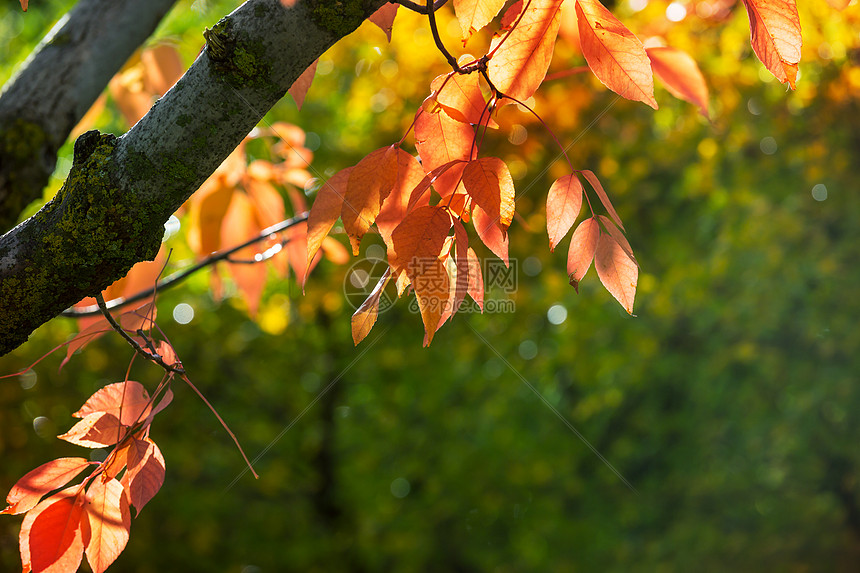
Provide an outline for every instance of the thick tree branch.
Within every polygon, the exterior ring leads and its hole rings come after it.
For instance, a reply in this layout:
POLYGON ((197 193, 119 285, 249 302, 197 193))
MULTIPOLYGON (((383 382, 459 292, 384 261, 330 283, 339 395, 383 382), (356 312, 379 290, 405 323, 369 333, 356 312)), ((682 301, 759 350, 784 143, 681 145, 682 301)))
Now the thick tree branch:
POLYGON ((277 0, 249 0, 207 32, 207 47, 180 81, 121 139, 88 131, 76 143, 73 167, 61 191, 41 211, 0 238, 0 356, 23 343, 34 329, 84 297, 94 295, 125 274, 134 263, 155 257, 163 233, 163 223, 194 192, 285 93, 299 75, 330 46, 356 28, 367 17, 383 4, 385 0, 301 0, 288 9, 277 0))
POLYGON ((5 232, 14 225, 23 209, 32 201, 42 196, 42 191, 55 167, 58 150, 67 139, 71 131, 103 91, 110 79, 154 30, 177 0, 81 0, 46 36, 23 65, 17 75, 4 86, 0 98, 0 232, 5 232))

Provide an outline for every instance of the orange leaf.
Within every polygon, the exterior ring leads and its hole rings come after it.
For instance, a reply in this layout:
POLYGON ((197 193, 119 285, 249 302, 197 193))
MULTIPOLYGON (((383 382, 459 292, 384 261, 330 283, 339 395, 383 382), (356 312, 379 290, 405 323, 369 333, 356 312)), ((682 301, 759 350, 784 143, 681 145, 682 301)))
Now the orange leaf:
POLYGON ((562 0, 531 0, 528 9, 519 22, 507 35, 494 39, 491 44, 492 56, 488 66, 488 74, 495 87, 505 94, 520 101, 524 102, 533 95, 543 80, 550 63, 560 23, 559 10, 562 0))
POLYGON ((595 267, 599 278, 611 295, 618 300, 628 313, 632 315, 635 292, 638 280, 638 267, 630 258, 624 250, 612 236, 606 233, 600 233, 595 253, 595 267))
MULTIPOLYGON (((255 216, 255 209, 249 198, 243 193, 235 193, 234 199, 224 219, 221 231, 223 245, 237 245, 259 234, 263 227, 255 216)), ((230 273, 248 307, 249 314, 253 317, 256 313, 266 281, 266 267, 262 264, 228 263, 230 273)), ((253 245, 240 250, 232 256, 237 260, 248 261, 254 260, 258 253, 253 245)))
POLYGON ((0 514, 18 514, 28 511, 37 505, 40 499, 45 495, 63 486, 73 479, 89 466, 90 462, 84 458, 73 457, 75 458, 59 458, 46 463, 27 473, 12 488, 6 498, 8 505, 0 514))
POLYGON ((83 418, 96 412, 108 412, 118 419, 123 426, 131 426, 137 422, 143 420, 148 412, 150 397, 143 385, 138 382, 129 380, 125 382, 110 384, 100 389, 92 395, 78 411, 74 413, 72 417, 83 418))
POLYGON ((295 101, 299 110, 301 109, 307 92, 313 81, 318 63, 318 58, 297 78, 288 91, 295 101))
POLYGON ((454 0, 454 10, 461 27, 464 42, 470 38, 475 32, 479 31, 487 25, 490 21, 494 19, 504 5, 506 0, 454 0))
POLYGON ((191 199, 190 220, 190 231, 188 235, 189 246, 197 255, 202 257, 219 250, 221 243, 221 229, 223 220, 233 199, 234 191, 233 185, 218 177, 213 177, 206 181, 191 199))
POLYGON ((123 487, 117 479, 104 480, 96 478, 88 488, 86 509, 90 528, 90 539, 86 546, 87 559, 94 573, 103 573, 116 559, 128 543, 131 517, 128 502, 123 487))
POLYGON ((591 170, 583 170, 579 172, 586 178, 600 198, 601 202, 604 206, 614 222, 623 230, 624 228, 620 218, 611 203, 606 193, 596 175, 591 170))
POLYGON ((353 168, 349 167, 338 172, 323 185, 318 192, 310 211, 308 219, 307 258, 308 264, 312 260, 323 241, 339 217, 342 209, 343 199, 350 173, 353 168))
POLYGON ((257 221, 261 227, 265 228, 276 224, 284 220, 286 216, 285 211, 284 201, 281 195, 271 183, 265 180, 258 179, 254 177, 245 176, 242 183, 248 197, 254 206, 257 221))
POLYGON ((124 435, 125 429, 114 414, 104 412, 95 412, 88 415, 84 419, 77 423, 66 433, 58 436, 58 438, 77 445, 90 448, 98 448, 116 445, 124 435))
POLYGON ((108 479, 113 478, 125 468, 127 464, 127 456, 129 448, 128 443, 120 448, 115 448, 104 462, 104 470, 103 475, 107 477, 108 479))
MULTIPOLYGON (((453 161, 468 161, 471 157, 474 131, 471 125, 454 120, 441 110, 435 113, 430 113, 419 110, 414 127, 416 148, 421 158, 424 171, 428 173, 453 161)), ((465 164, 456 164, 439 174, 433 184, 435 189, 442 197, 446 197, 455 191, 465 164)))
POLYGON ((463 171, 463 184, 475 203, 482 208, 487 215, 496 220, 503 233, 509 226, 513 219, 515 191, 513 181, 507 166, 501 159, 493 157, 483 157, 470 162, 463 171))
POLYGON ((368 297, 355 312, 352 316, 351 321, 352 334, 355 346, 357 345, 367 336, 377 320, 381 295, 385 288, 391 277, 391 269, 389 268, 384 273, 368 297))
POLYGON ((841 11, 849 5, 851 0, 827 0, 830 5, 834 8, 841 11))
MULTIPOLYGON (((467 162, 463 160, 455 160, 437 167, 430 171, 412 191, 409 200, 406 210, 407 214, 416 206, 429 204, 430 194, 430 188, 442 174, 446 173, 447 171, 456 167, 458 170, 458 178, 461 177, 463 168, 467 162)), ((446 196, 450 197, 452 194, 450 193, 446 196)))
POLYGON ((576 175, 570 174, 562 177, 555 181, 548 192, 546 208, 547 214, 547 227, 551 252, 568 232, 578 216, 581 208, 583 188, 581 183, 576 175))
POLYGON ((509 267, 508 250, 508 238, 506 233, 503 233, 498 224, 498 220, 491 218, 479 205, 474 205, 472 211, 472 222, 477 233, 482 242, 509 267))
POLYGON ((625 98, 643 102, 655 109, 659 108, 653 94, 653 78, 650 61, 641 41, 618 20, 597 0, 576 0, 576 7, 582 52, 589 66, 600 81, 610 89, 625 98))
POLYGON ((295 274, 297 283, 301 285, 305 284, 311 269, 315 266, 320 257, 311 260, 310 265, 306 257, 308 249, 307 242, 307 222, 302 222, 290 228, 284 232, 286 243, 285 247, 287 259, 295 274))
POLYGON ((478 305, 482 312, 484 308, 484 287, 480 261, 471 247, 468 249, 469 275, 469 279, 468 292, 470 296, 478 305))
POLYGON ((470 278, 470 269, 468 251, 468 235, 462 223, 459 219, 454 218, 453 222, 456 244, 456 252, 455 265, 456 277, 453 300, 450 309, 445 309, 452 314, 458 312, 469 288, 470 278))
POLYGON ((751 43, 756 55, 772 74, 782 83, 788 82, 791 88, 795 89, 795 83, 801 56, 802 38, 800 21, 795 0, 744 0, 750 21, 751 43))
POLYGON ((652 68, 657 77, 662 81, 669 92, 676 97, 698 106, 703 116, 708 117, 708 105, 709 91, 703 75, 695 61, 686 53, 678 49, 667 47, 654 47, 645 49, 651 61, 652 68))
POLYGON ((351 243, 354 255, 358 255, 362 236, 367 232, 379 213, 382 204, 392 190, 396 181, 398 157, 395 146, 388 146, 373 151, 355 166, 350 173, 341 213, 341 217, 351 243))
POLYGON ((605 216, 601 215, 597 217, 609 233, 621 247, 630 259, 638 266, 638 263, 635 257, 631 246, 621 230, 616 227, 610 219, 605 216))
MULTIPOLYGON (((391 248, 391 234, 407 214, 412 191, 421 183, 424 177, 424 173, 420 163, 413 156, 401 149, 396 148, 395 181, 392 191, 384 201, 375 222, 383 241, 391 248)), ((428 201, 423 201, 417 205, 426 204, 430 201, 428 196, 428 201)))
POLYGON ((583 279, 589 268, 594 257, 600 232, 600 228, 597 218, 592 217, 583 221, 574 232, 570 245, 567 262, 567 267, 570 283, 578 293, 578 284, 583 279))
POLYGON ((389 259, 396 274, 405 269, 409 278, 414 281, 414 277, 421 273, 421 267, 430 265, 438 259, 451 226, 451 217, 447 210, 440 206, 424 206, 414 210, 405 217, 401 223, 392 233, 392 240, 393 250, 389 250, 389 259))
POLYGON ((396 16, 399 5, 394 3, 386 3, 367 18, 368 20, 378 26, 386 35, 389 42, 391 41, 391 34, 394 20, 396 16))
POLYGON ((415 293, 425 330, 424 347, 429 346, 440 322, 449 298, 449 280, 445 264, 437 258, 432 259, 422 259, 416 264, 410 265, 412 285, 415 293))
POLYGON ((490 116, 490 111, 487 107, 487 103, 479 86, 479 74, 443 74, 435 78, 431 84, 431 89, 436 95, 436 101, 451 118, 464 123, 488 125, 497 129, 498 125, 490 116))
POLYGON ((23 11, 26 12, 28 8, 28 4, 29 0, 20 0, 20 4, 22 8, 23 11))
POLYGON ((183 74, 185 69, 179 54, 175 47, 170 44, 161 44, 145 49, 141 54, 141 61, 144 71, 144 89, 151 94, 163 95, 174 85, 183 74))
POLYGON ((78 486, 66 489, 41 502, 24 517, 19 537, 20 549, 24 572, 32 569, 33 573, 74 573, 78 569, 83 555, 84 545, 89 534, 89 528, 83 516, 83 505, 77 495, 82 489, 78 486))
POLYGON ((129 444, 128 459, 128 470, 123 479, 131 502, 136 509, 138 516, 142 509, 160 489, 163 484, 165 476, 165 461, 160 450, 154 442, 147 438, 143 440, 135 439, 129 444))

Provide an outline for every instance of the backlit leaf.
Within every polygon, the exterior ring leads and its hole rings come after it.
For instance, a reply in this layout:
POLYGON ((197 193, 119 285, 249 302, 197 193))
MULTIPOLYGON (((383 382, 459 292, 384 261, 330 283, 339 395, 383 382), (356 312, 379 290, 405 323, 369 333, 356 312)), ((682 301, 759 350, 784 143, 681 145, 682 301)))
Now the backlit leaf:
POLYGON ((368 20, 378 26, 385 33, 388 40, 390 43, 392 29, 399 5, 398 4, 389 2, 385 4, 368 17, 368 20))
POLYGON ((112 446, 118 443, 124 435, 126 430, 119 422, 118 418, 113 414, 105 412, 95 412, 86 416, 72 427, 68 432, 57 437, 58 438, 77 445, 90 448, 98 448, 112 446))
MULTIPOLYGON (((460 160, 467 161, 471 158, 474 130, 471 125, 450 118, 443 110, 433 113, 419 111, 414 126, 416 148, 422 161, 423 170, 427 173, 452 161, 460 160)), ((446 197, 454 192, 465 165, 455 165, 439 174, 433 185, 436 190, 441 196, 446 197)))
POLYGON ((437 76, 431 84, 431 89, 436 95, 436 101, 451 118, 466 123, 488 125, 495 128, 499 126, 490 116, 490 111, 487 107, 487 103, 480 88, 478 74, 458 74, 454 73, 437 76))
MULTIPOLYGON (((252 245, 238 251, 231 255, 231 259, 244 262, 231 263, 227 265, 231 276, 248 308, 249 315, 255 316, 259 305, 266 279, 266 266, 262 264, 247 264, 248 261, 253 261, 258 253, 258 246, 252 245)), ((258 235, 263 228, 257 217, 255 207, 246 194, 241 192, 235 194, 233 201, 224 219, 221 231, 221 240, 224 245, 237 245, 258 235)))
POLYGON ((595 254, 595 268, 602 283, 609 292, 624 308, 628 313, 632 315, 635 293, 638 280, 638 267, 614 238, 609 233, 600 233, 595 254))
POLYGON ((129 495, 131 503, 136 508, 138 516, 142 509, 162 487, 165 476, 165 461, 162 454, 156 444, 148 439, 135 439, 130 442, 127 459, 128 470, 123 480, 129 495))
POLYGON ((651 61, 652 68, 657 77, 662 81, 668 91, 676 97, 698 106, 703 116, 708 117, 708 105, 709 91, 704 77, 695 61, 686 53, 678 49, 667 47, 654 47, 645 49, 651 61))
POLYGON ((437 258, 433 259, 423 259, 419 265, 410 265, 412 272, 410 276, 415 293, 425 330, 424 347, 429 346, 437 329, 449 298, 449 277, 444 263, 437 258))
POLYGON ((359 162, 350 172, 341 212, 344 227, 348 234, 354 255, 358 255, 361 238, 367 232, 379 213, 382 204, 394 187, 396 176, 397 155, 395 146, 388 146, 373 151, 359 162))
POLYGON ((583 187, 576 174, 569 174, 560 178, 553 183, 548 192, 546 208, 547 214, 547 227, 551 252, 558 244, 562 240, 574 223, 580 212, 582 201, 583 187))
POLYGON ((484 245, 504 262, 509 267, 508 248, 509 240, 507 234, 503 232, 500 228, 497 220, 490 217, 479 205, 474 205, 472 211, 472 222, 477 233, 484 245))
POLYGON ((621 230, 608 218, 602 215, 601 214, 598 218, 609 233, 621 247, 632 261, 638 266, 638 263, 635 257, 631 246, 621 230))
POLYGON ((297 78, 288 91, 295 101, 298 109, 300 110, 303 104, 306 95, 313 81, 318 63, 318 58, 297 78))
POLYGON ((123 487, 116 478, 105 481, 99 478, 92 481, 87 493, 86 510, 90 528, 90 536, 86 548, 87 559, 94 573, 103 573, 116 559, 128 543, 131 517, 128 502, 123 487))
POLYGON ((500 227, 503 231, 507 229, 513 220, 515 191, 513 181, 507 166, 501 159, 494 157, 483 157, 468 163, 463 172, 463 184, 475 203, 482 208, 484 212, 492 218, 497 220, 500 227))
POLYGON ((796 0, 744 0, 749 16, 752 46, 759 59, 782 84, 787 82, 794 90, 801 54, 802 41, 801 26, 796 4, 796 0))
POLYGON ((528 9, 519 22, 507 35, 494 39, 491 45, 492 57, 488 65, 488 74, 495 87, 506 95, 523 102, 532 96, 545 77, 551 60, 560 23, 559 12, 562 0, 531 0, 528 9))
POLYGON ((86 519, 82 519, 84 508, 81 498, 77 495, 82 489, 78 485, 66 489, 41 502, 26 515, 22 524, 19 541, 24 572, 32 569, 33 573, 74 573, 79 567, 83 554, 85 542, 89 536, 89 528, 86 519))
POLYGON ((479 31, 489 23, 499 12, 505 3, 505 0, 454 0, 454 10, 462 31, 462 35, 464 42, 470 38, 475 32, 479 31))
POLYGON ((409 278, 414 281, 414 277, 421 273, 421 266, 426 265, 433 265, 432 261, 437 261, 451 226, 451 217, 447 210, 440 206, 425 206, 417 208, 408 214, 397 228, 392 232, 392 242, 393 250, 389 250, 389 258, 395 274, 405 270, 409 278))
POLYGON ((380 301, 381 296, 385 288, 391 277, 391 269, 389 268, 384 273, 368 297, 355 312, 352 316, 351 321, 352 335, 355 345, 359 344, 369 333, 377 319, 380 301))
MULTIPOLYGON (((413 190, 420 184, 424 177, 424 172, 421 165, 414 156, 397 147, 395 151, 397 160, 393 163, 395 171, 394 184, 391 192, 384 201, 375 222, 380 234, 387 247, 391 248, 391 235, 393 231, 402 221, 408 211, 410 198, 413 190)), ((426 204, 429 200, 429 194, 422 200, 412 207, 426 204)))
POLYGON ((469 276, 468 292, 471 297, 478 305, 482 312, 484 308, 484 286, 480 261, 471 246, 468 250, 469 276))
POLYGON ((28 511, 37 505, 43 496, 63 486, 73 479, 88 467, 90 463, 87 459, 76 457, 55 459, 40 466, 24 475, 12 488, 6 498, 8 505, 0 514, 18 514, 28 511))
POLYGON ((586 178, 600 198, 601 202, 614 222, 623 230, 624 228, 620 218, 611 203, 602 185, 595 174, 589 170, 583 170, 579 172, 586 178))
POLYGON ((307 257, 308 263, 312 260, 324 239, 340 216, 343 204, 343 198, 346 192, 346 187, 352 167, 349 167, 338 172, 325 183, 319 190, 310 211, 308 220, 307 257))
POLYGON ((608 10, 597 0, 576 0, 576 8, 582 52, 589 66, 600 81, 610 89, 625 98, 643 102, 655 109, 659 108, 653 94, 653 77, 650 61, 641 41, 631 32, 608 10))
POLYGON ((600 227, 598 221, 594 216, 583 221, 574 232, 568 253, 567 268, 570 284, 578 291, 579 282, 583 279, 589 268, 594 257, 600 232, 600 227))
POLYGON ((107 412, 119 419, 122 425, 131 426, 135 423, 143 420, 148 412, 150 396, 141 383, 131 380, 123 382, 110 384, 100 389, 91 396, 80 409, 72 415, 78 418, 82 418, 97 412, 107 412))

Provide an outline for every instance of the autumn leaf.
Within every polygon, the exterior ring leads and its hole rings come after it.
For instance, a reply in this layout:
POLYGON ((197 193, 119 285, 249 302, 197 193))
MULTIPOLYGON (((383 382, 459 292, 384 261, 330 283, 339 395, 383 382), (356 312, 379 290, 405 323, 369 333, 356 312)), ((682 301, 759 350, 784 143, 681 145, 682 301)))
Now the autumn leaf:
MULTIPOLYGON (((433 114, 419 110, 414 127, 416 149, 421 159, 426 174, 453 161, 467 161, 471 158, 474 131, 471 125, 452 119, 442 109, 433 114)), ((455 192, 457 184, 460 179, 465 163, 461 165, 456 164, 439 175, 432 185, 441 196, 446 197, 455 192)))
POLYGON ((454 10, 462 31, 462 35, 464 43, 476 32, 485 27, 490 21, 494 19, 504 5, 506 0, 454 0, 454 10))
POLYGON ((609 233, 600 233, 597 243, 594 260, 597 273, 602 283, 609 292, 624 308, 628 313, 632 315, 635 292, 638 280, 638 267, 614 238, 609 233))
POLYGON ((185 70, 182 60, 175 46, 168 43, 163 43, 148 48, 142 51, 140 57, 144 72, 144 89, 152 95, 164 95, 181 77, 185 70))
POLYGON ((448 115, 451 118, 464 123, 488 125, 496 129, 498 125, 490 116, 490 112, 487 108, 487 103, 479 85, 479 74, 459 74, 453 73, 437 76, 431 84, 431 89, 436 95, 436 101, 448 115))
POLYGON ((26 12, 28 8, 28 4, 29 0, 20 0, 20 4, 22 8, 23 11, 26 12))
POLYGON ((830 5, 835 9, 839 10, 839 11, 843 10, 850 4, 851 0, 827 0, 830 5))
POLYGON ((458 312, 469 288, 470 278, 470 271, 468 251, 468 235, 463 225, 459 219, 453 218, 453 224, 456 244, 455 259, 455 275, 454 294, 450 308, 446 310, 452 314, 458 312))
POLYGON ((147 439, 133 439, 129 445, 127 460, 128 471, 123 477, 123 484, 127 491, 132 505, 137 509, 137 515, 159 490, 163 484, 165 476, 165 461, 160 450, 152 440, 147 439))
POLYGON ((125 427, 121 425, 116 416, 107 412, 95 412, 86 416, 66 433, 57 437, 73 444, 90 448, 98 448, 112 446, 118 443, 122 438, 125 432, 125 427))
POLYGON ((376 25, 385 33, 388 40, 390 43, 393 24, 396 16, 399 5, 398 4, 389 2, 385 4, 368 17, 368 20, 376 25))
POLYGON ((449 277, 444 263, 437 258, 422 260, 419 270, 412 266, 412 273, 410 277, 425 329, 424 347, 429 346, 440 323, 449 295, 449 277))
POLYGON ((346 192, 346 187, 352 167, 349 167, 338 172, 325 183, 319 190, 312 206, 308 217, 307 260, 309 265, 324 239, 340 216, 343 204, 343 197, 346 192))
POLYGON ((476 204, 488 215, 497 222, 504 233, 511 223, 513 218, 515 193, 513 181, 509 170, 504 161, 495 157, 482 157, 467 164, 463 172, 463 183, 468 193, 476 204))
POLYGON ((295 101, 298 109, 301 110, 306 94, 313 81, 318 63, 318 58, 297 78, 288 91, 295 101))
POLYGON ((488 65, 488 74, 495 87, 506 95, 524 102, 534 94, 546 75, 551 60, 560 23, 559 12, 562 0, 531 0, 528 8, 520 21, 507 35, 494 39, 491 45, 491 58, 488 65))
POLYGON ((472 222, 478 236, 487 248, 497 256, 505 263, 506 267, 509 266, 508 249, 509 240, 507 234, 503 232, 500 228, 497 220, 490 217, 479 205, 474 205, 472 209, 472 222))
MULTIPOLYGON (((256 314, 265 284, 266 278, 266 266, 261 264, 247 264, 247 261, 253 261, 258 253, 253 245, 236 252, 233 256, 234 260, 243 262, 228 263, 229 272, 248 308, 248 312, 253 318, 256 314)), ((221 242, 225 245, 237 245, 259 234, 263 227, 259 221, 253 204, 246 194, 241 192, 235 194, 233 201, 224 219, 221 229, 221 242)))
POLYGON ((752 46, 759 59, 780 82, 789 84, 792 89, 796 88, 795 84, 798 71, 798 66, 801 56, 802 38, 800 21, 795 0, 743 0, 749 16, 752 46))
POLYGON ((409 278, 414 281, 414 277, 421 273, 421 265, 428 265, 438 259, 451 226, 451 218, 447 210, 440 206, 424 206, 416 209, 409 213, 392 233, 392 240, 393 250, 389 250, 389 258, 395 274, 405 270, 409 278))
POLYGON ((604 227, 624 251, 634 264, 639 265, 635 257, 631 246, 621 230, 608 218, 606 216, 600 215, 598 218, 604 227))
POLYGON ((380 300, 382 294, 391 277, 391 270, 389 267, 379 280, 377 284, 367 298, 355 312, 352 316, 351 321, 352 336, 355 345, 358 345, 369 333, 376 321, 378 316, 380 300))
POLYGON ((414 156, 397 147, 396 154, 394 185, 391 192, 384 201, 375 222, 377 228, 387 247, 391 248, 391 235, 393 231, 403 220, 410 208, 427 204, 429 200, 429 195, 419 199, 410 207, 409 203, 413 190, 424 180, 424 172, 421 165, 414 156))
POLYGON ((78 495, 81 491, 81 486, 73 486, 62 491, 41 502, 25 516, 19 536, 19 545, 24 572, 29 571, 36 573, 75 573, 81 562, 85 544, 89 536, 89 527, 86 519, 82 519, 84 510, 83 499, 78 495))
POLYGON ((373 223, 380 211, 383 202, 393 189, 396 179, 398 155, 394 146, 388 146, 373 151, 359 162, 350 172, 341 212, 342 221, 351 243, 354 255, 358 255, 361 239, 373 223))
POLYGON ((567 263, 567 269, 570 283, 578 294, 578 286, 588 270, 594 257, 600 232, 600 227, 596 217, 592 217, 583 221, 574 232, 569 249, 567 263))
POLYGON ((624 228, 620 218, 614 208, 597 176, 591 170, 583 170, 579 172, 586 178, 600 198, 601 202, 615 223, 623 230, 624 228))
POLYGON ((6 498, 8 505, 0 514, 18 514, 26 512, 35 507, 43 496, 63 486, 73 479, 88 467, 90 463, 87 459, 76 457, 67 457, 53 460, 42 465, 24 475, 12 488, 6 498))
POLYGON ((471 297, 483 312, 484 306, 484 286, 480 261, 471 246, 467 252, 469 267, 469 275, 468 292, 471 297))
POLYGON ((91 414, 99 412, 108 412, 118 419, 123 426, 131 426, 145 418, 149 407, 150 397, 143 385, 138 382, 129 380, 124 382, 110 384, 100 389, 87 399, 84 405, 71 416, 78 418, 83 418, 91 414))
POLYGON ((87 559, 94 573, 103 573, 116 559, 128 543, 131 517, 127 498, 120 482, 115 479, 106 480, 94 479, 86 494, 86 509, 90 532, 89 540, 85 548, 87 559))
POLYGON ((576 0, 576 8, 582 52, 589 66, 600 81, 610 89, 625 98, 643 102, 655 109, 659 107, 654 97, 653 78, 650 61, 641 41, 631 32, 608 10, 597 0, 576 0))
POLYGON ((581 208, 583 189, 581 182, 575 174, 569 174, 562 177, 555 181, 549 190, 546 204, 547 218, 547 228, 549 237, 550 249, 552 252, 570 229, 578 216, 581 208))
POLYGON ((655 75, 662 81, 668 91, 674 96, 698 106, 701 114, 709 118, 708 107, 709 91, 704 77, 695 61, 686 53, 678 49, 667 47, 646 48, 655 75))

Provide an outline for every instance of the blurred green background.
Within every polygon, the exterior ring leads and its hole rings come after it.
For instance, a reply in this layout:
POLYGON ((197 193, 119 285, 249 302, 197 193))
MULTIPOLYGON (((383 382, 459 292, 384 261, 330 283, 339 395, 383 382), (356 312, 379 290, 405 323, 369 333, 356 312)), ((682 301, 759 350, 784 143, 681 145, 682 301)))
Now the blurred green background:
MULTIPOLYGON (((615 2, 615 13, 643 38, 657 34, 696 57, 711 87, 712 123, 658 86, 659 111, 617 98, 593 78, 582 74, 545 84, 534 106, 569 149, 575 166, 597 172, 623 218, 642 269, 634 318, 627 316, 590 271, 576 295, 565 274, 566 241, 552 254, 547 248, 544 205, 547 187, 568 169, 548 134, 522 111, 506 109, 483 151, 514 161, 520 220, 511 229, 511 252, 518 268, 516 292, 489 294, 514 301, 516 313, 458 314, 424 350, 420 317, 401 299, 357 349, 352 343, 344 281, 348 268, 321 263, 303 295, 295 282, 269 281, 258 322, 249 319, 237 296, 214 302, 205 273, 159 297, 160 321, 195 382, 232 428, 255 464, 260 480, 245 474, 241 457, 215 418, 188 388, 176 384, 173 404, 157 418, 151 433, 167 460, 165 487, 132 523, 131 542, 110 571, 501 571, 856 571, 860 560, 860 489, 858 485, 860 334, 860 211, 856 171, 860 163, 860 57, 857 2, 839 14, 822 1, 801 6, 805 46, 797 92, 788 92, 763 69, 750 50, 748 20, 741 4, 724 22, 700 17, 703 2, 680 3, 691 13, 672 27, 664 15, 669 2, 615 2), (634 494, 547 406, 583 435, 639 492, 634 494), (193 321, 179 325, 170 315, 180 302, 194 307, 193 321)), ((267 118, 297 123, 319 141, 312 166, 326 177, 400 137, 445 61, 433 57, 429 31, 416 17, 399 14, 391 44, 369 23, 325 56, 301 114, 288 96, 267 118)), ((0 490, 6 492, 24 472, 60 455, 88 455, 55 437, 73 425, 71 415, 97 387, 123 379, 131 352, 118 337, 103 337, 58 372, 61 350, 27 374, 0 382, 0 490)), ((34 1, 25 15, 11 1, 0 8, 3 82, 71 1, 34 1)), ((236 3, 182 0, 155 36, 176 42, 188 66, 202 46, 202 32, 236 3)), ((73 334, 75 321, 56 318, 0 363, 0 373, 17 372, 73 334)), ((16 570, 19 517, 0 518, 0 570, 16 570)), ((552 70, 582 65, 578 51, 560 39, 552 70)), ((126 130, 110 99, 96 126, 119 134, 126 130)), ((160 372, 136 362, 131 377, 154 388, 160 372)), ((71 161, 68 144, 47 195, 57 190, 71 161)), ((174 267, 191 264, 180 237, 174 267)), ((446 14, 442 31, 455 29, 446 14)))

